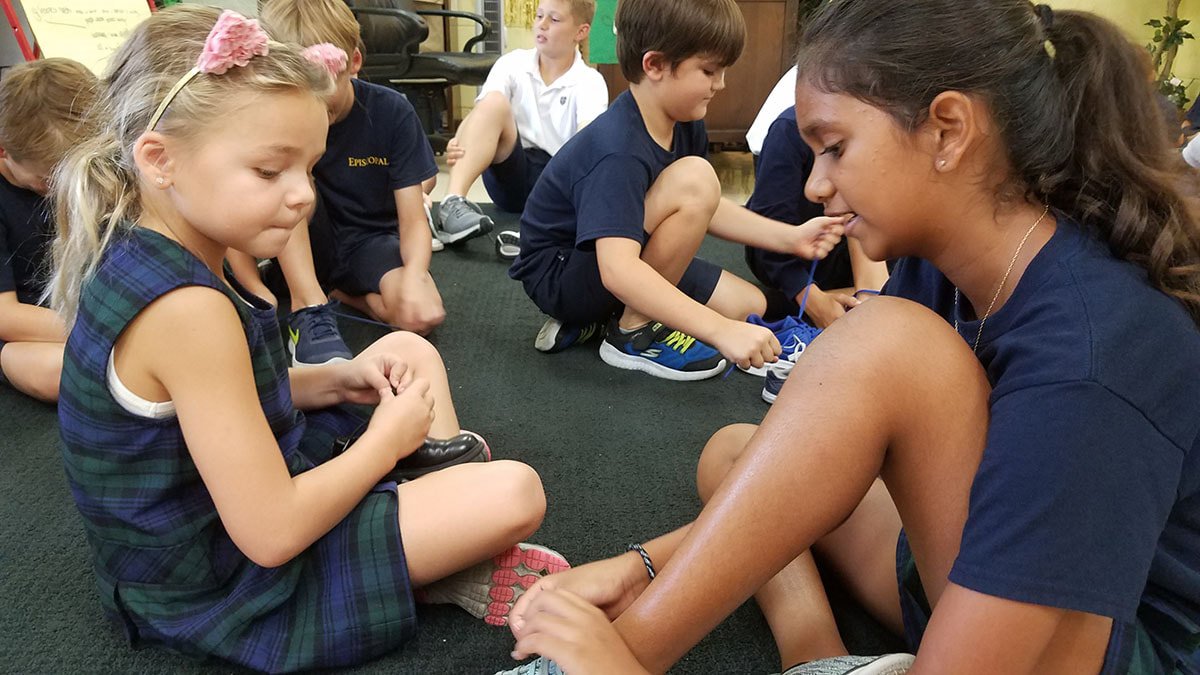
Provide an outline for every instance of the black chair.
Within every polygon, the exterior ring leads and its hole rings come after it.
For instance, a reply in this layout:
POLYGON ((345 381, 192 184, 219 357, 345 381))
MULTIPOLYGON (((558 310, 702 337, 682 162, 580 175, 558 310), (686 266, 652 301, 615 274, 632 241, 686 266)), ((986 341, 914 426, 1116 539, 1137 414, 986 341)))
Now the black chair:
POLYGON ((453 85, 482 85, 499 55, 472 52, 491 34, 491 22, 479 15, 462 11, 438 9, 416 9, 409 0, 346 0, 358 20, 364 46, 363 65, 358 76, 367 81, 393 87, 405 94, 416 110, 425 131, 437 152, 443 151, 449 138, 446 118, 446 89, 453 85), (448 30, 451 19, 465 19, 477 23, 480 31, 468 40, 460 52, 421 52, 418 47, 430 34, 424 16, 439 16, 448 30))

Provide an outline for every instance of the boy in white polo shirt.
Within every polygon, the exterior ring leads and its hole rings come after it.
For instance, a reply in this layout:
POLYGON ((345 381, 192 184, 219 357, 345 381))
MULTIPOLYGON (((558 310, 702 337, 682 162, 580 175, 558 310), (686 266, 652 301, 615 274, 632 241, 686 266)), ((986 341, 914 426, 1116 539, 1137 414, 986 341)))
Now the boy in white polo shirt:
MULTIPOLYGON (((603 77, 583 61, 579 46, 588 35, 595 10, 595 0, 540 0, 534 25, 535 48, 508 52, 496 62, 478 96, 474 109, 463 121, 446 151, 450 169, 447 195, 439 207, 440 240, 450 244, 491 229, 492 221, 464 195, 482 174, 486 190, 498 208, 511 213, 522 213, 526 198, 548 161, 572 136, 606 109, 609 95, 603 77)), ((504 254, 510 246, 496 248, 504 254)))

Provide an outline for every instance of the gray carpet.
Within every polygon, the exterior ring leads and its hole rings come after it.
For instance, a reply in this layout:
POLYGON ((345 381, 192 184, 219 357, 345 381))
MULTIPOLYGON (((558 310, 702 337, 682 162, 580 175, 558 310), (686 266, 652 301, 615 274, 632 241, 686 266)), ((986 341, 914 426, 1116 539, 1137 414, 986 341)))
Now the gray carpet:
MULTIPOLYGON (((721 426, 735 422, 759 422, 767 407, 758 397, 761 380, 739 373, 698 383, 672 383, 603 365, 593 345, 548 357, 531 347, 542 317, 506 273, 506 263, 495 257, 489 239, 479 239, 434 255, 433 271, 446 304, 448 320, 432 337, 447 365, 460 418, 465 427, 485 434, 498 457, 518 459, 539 470, 549 502, 545 523, 532 540, 553 547, 577 564, 621 552, 627 543, 653 537, 689 521, 699 509, 694 486, 695 463, 707 437, 721 426)), ((55 411, 0 386, 0 556, 0 672, 41 673, 233 672, 239 670, 221 662, 200 663, 156 648, 133 651, 102 614, 92 578, 82 526, 66 486, 58 450, 55 411)), ((515 665, 508 656, 513 641, 506 629, 491 628, 453 607, 422 607, 419 637, 391 654, 349 671, 364 673, 488 673, 515 665)), ((684 658, 672 673, 766 673, 779 671, 774 645, 762 616, 751 601, 684 658)), ((864 613, 835 590, 834 603, 848 646, 866 654, 896 648, 864 613)), ((739 248, 710 240, 701 255, 745 276, 739 248)), ((358 350, 383 334, 383 328, 342 320, 343 331, 351 347, 358 350)), ((515 226, 513 216, 496 215, 503 229, 515 226)))

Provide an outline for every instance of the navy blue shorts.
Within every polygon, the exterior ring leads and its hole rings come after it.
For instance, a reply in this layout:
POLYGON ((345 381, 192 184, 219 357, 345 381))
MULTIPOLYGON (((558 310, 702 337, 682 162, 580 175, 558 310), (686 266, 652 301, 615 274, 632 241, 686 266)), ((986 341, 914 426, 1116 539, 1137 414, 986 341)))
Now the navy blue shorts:
POLYGON ((403 266, 400 250, 398 229, 387 231, 349 231, 334 224, 319 197, 309 224, 309 234, 316 276, 323 288, 333 288, 355 296, 378 293, 380 280, 387 272, 403 266))
POLYGON ((523 148, 519 136, 513 151, 503 162, 490 165, 482 175, 483 183, 487 192, 497 207, 506 212, 518 214, 523 212, 527 198, 550 159, 550 155, 542 149, 534 147, 523 148))
MULTIPOLYGON (((543 273, 522 281, 526 292, 542 312, 563 322, 578 325, 607 320, 624 309, 623 304, 603 285, 595 251, 564 248, 540 250, 533 255, 542 258, 537 265, 543 268, 543 273)), ((684 293, 701 304, 708 304, 723 271, 719 266, 699 258, 694 258, 686 270, 677 286, 684 293)))
MULTIPOLYGON (((1184 636, 1178 645, 1168 645, 1151 637, 1148 627, 1158 623, 1154 618, 1140 614, 1138 620, 1133 623, 1114 621, 1102 669, 1101 675, 1157 675, 1165 673, 1186 672, 1191 663, 1187 655, 1192 649, 1184 636)), ((911 653, 916 653, 932 614, 917 571, 915 561, 905 532, 901 531, 897 545, 896 566, 904 628, 904 636, 911 653)), ((1198 654, 1192 654, 1189 658, 1196 658, 1198 654)))

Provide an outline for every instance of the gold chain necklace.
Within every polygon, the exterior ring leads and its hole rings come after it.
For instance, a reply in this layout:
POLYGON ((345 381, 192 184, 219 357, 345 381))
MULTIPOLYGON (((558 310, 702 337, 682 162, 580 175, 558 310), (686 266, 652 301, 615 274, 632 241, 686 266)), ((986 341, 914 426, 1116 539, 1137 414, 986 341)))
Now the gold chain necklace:
MULTIPOLYGON (((1004 274, 985 312, 981 318, 979 327, 973 345, 973 352, 977 353, 985 323, 992 311, 1015 265, 1021 251, 1032 233, 1048 213, 1049 205, 1047 205, 1040 216, 1029 228, 1016 249, 1004 274)), ((960 292, 956 285, 954 304, 954 327, 957 333, 959 328, 958 320, 960 296, 960 292)))

